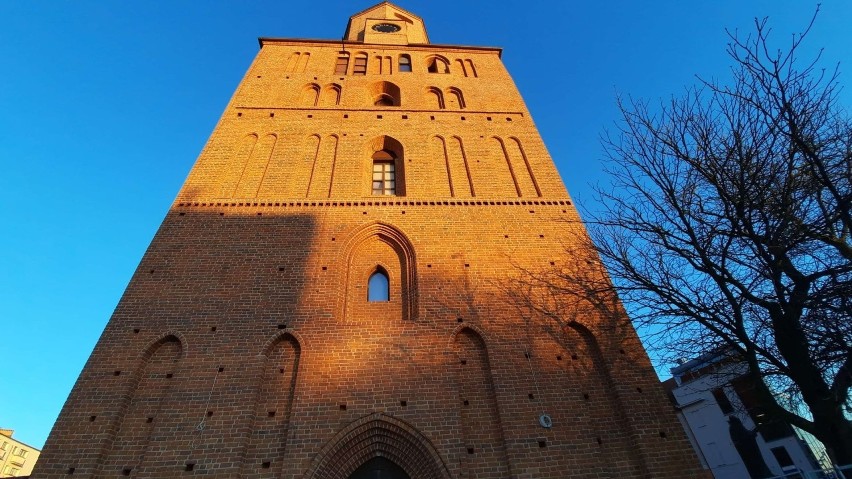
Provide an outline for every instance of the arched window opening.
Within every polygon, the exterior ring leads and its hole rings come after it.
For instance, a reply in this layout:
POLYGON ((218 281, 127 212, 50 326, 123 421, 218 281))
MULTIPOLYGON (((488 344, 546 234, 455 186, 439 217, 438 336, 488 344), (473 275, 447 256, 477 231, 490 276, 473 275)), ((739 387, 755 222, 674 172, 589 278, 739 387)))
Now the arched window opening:
POLYGON ((372 178, 372 194, 379 196, 391 196, 396 194, 396 188, 395 165, 396 155, 392 152, 388 150, 381 150, 374 153, 372 157, 373 161, 372 178))
POLYGON ((458 66, 460 71, 462 72, 465 77, 469 77, 465 66, 462 60, 458 59, 455 61, 458 66))
POLYGON ((346 75, 348 70, 349 60, 349 53, 345 52, 340 52, 339 56, 338 56, 335 68, 335 74, 340 75, 346 75))
POLYGON ((371 95, 370 98, 371 104, 375 106, 401 106, 401 92, 399 87, 393 83, 385 81, 381 81, 371 84, 369 90, 371 95))
POLYGON ((433 87, 429 87, 427 91, 428 102, 432 108, 440 109, 444 109, 445 107, 443 94, 440 89, 433 87))
POLYGON ((440 57, 432 57, 427 61, 428 66, 427 69, 429 73, 437 73, 446 74, 450 73, 449 69, 449 65, 448 61, 440 57))
POLYGON ((353 75, 366 75, 367 67, 367 62, 368 58, 366 53, 360 53, 355 57, 353 71, 353 75))
POLYGON ((302 97, 302 104, 309 106, 317 106, 319 97, 320 89, 319 85, 313 84, 309 84, 304 87, 302 97))
POLYGON ((399 57, 399 63, 398 72, 411 72, 412 70, 411 57, 407 54, 401 54, 399 57))
POLYGON ((457 88, 451 87, 447 89, 452 98, 454 98, 457 106, 460 109, 465 109, 466 106, 462 92, 457 88))
POLYGON ((329 84, 324 87, 321 93, 319 105, 324 106, 334 106, 339 105, 341 93, 342 89, 340 85, 336 84, 329 84))
POLYGON ((383 94, 378 97, 374 103, 374 106, 394 106, 394 102, 393 98, 389 95, 385 94, 383 94))
POLYGON ((389 302, 389 279, 387 274, 383 268, 377 267, 376 271, 370 276, 368 283, 368 302, 389 302))
POLYGON ((478 77, 478 75, 472 60, 466 58, 465 62, 466 62, 468 67, 467 69, 474 78, 478 77))

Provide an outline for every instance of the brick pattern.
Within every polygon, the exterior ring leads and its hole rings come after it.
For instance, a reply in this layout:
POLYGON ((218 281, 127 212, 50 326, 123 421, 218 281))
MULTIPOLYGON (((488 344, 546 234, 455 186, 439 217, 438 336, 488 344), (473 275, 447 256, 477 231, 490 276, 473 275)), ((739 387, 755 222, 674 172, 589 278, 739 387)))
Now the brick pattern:
POLYGON ((422 45, 392 45, 263 39, 260 52, 243 79, 147 251, 62 410, 34 473, 33 478, 95 477, 344 478, 371 457, 384 456, 404 468, 413 478, 704 477, 625 314, 580 304, 559 322, 516 309, 504 293, 505 282, 522 268, 535 271, 579 261, 564 251, 586 232, 497 49, 422 45), (395 197, 371 197, 372 154, 380 150, 393 152, 399 186, 395 197), (390 301, 367 302, 367 279, 379 267, 389 274, 390 301), (427 61, 436 54, 448 59, 449 74, 428 73, 427 61), (347 75, 333 73, 342 47, 351 54, 347 75), (363 51, 369 58, 366 75, 353 75, 354 57, 363 51), (375 95, 398 95, 395 106, 374 106, 375 95), (413 72, 397 72, 399 56, 410 55, 413 72), (542 413, 553 417, 552 428, 539 425, 542 413), (445 107, 440 109, 429 88, 441 93, 445 107))

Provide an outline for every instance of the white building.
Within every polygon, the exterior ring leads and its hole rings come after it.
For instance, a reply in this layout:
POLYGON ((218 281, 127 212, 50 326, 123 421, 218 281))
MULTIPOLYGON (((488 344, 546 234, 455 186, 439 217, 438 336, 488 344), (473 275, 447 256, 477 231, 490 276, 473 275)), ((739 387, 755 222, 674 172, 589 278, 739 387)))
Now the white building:
POLYGON ((710 469, 716 479, 738 479, 768 477, 807 477, 803 473, 818 468, 812 452, 787 423, 768 422, 754 394, 754 384, 746 377, 747 366, 728 350, 704 355, 672 369, 672 378, 664 382, 690 440, 705 468, 710 469))

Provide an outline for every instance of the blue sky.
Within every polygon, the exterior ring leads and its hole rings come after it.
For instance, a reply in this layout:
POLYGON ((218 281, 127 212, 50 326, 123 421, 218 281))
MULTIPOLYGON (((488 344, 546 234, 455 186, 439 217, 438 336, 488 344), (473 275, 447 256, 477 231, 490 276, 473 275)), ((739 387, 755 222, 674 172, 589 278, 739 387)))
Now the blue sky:
MULTIPOLYGON (((0 0, 0 191, 6 203, 0 245, 0 298, 4 367, 0 405, 0 427, 16 429, 16 438, 40 448, 69 392, 135 268, 227 102, 258 49, 258 36, 335 39, 342 36, 348 16, 373 4, 369 1, 288 2, 283 0, 217 1, 0 0)), ((663 100, 696 82, 695 76, 725 78, 731 62, 725 57, 725 28, 749 32, 754 16, 769 16, 779 47, 807 24, 817 4, 803 1, 687 0, 486 2, 435 0, 405 0, 398 4, 424 18, 433 43, 502 46, 504 60, 518 85, 572 196, 582 205, 593 201, 588 184, 607 181, 601 174, 599 135, 617 121, 616 94, 663 100)), ((825 66, 840 62, 842 72, 852 66, 852 1, 826 0, 806 48, 811 53, 825 46, 825 66)), ((842 101, 852 106, 852 94, 845 92, 842 101)), ((840 79, 849 86, 847 73, 840 79)))

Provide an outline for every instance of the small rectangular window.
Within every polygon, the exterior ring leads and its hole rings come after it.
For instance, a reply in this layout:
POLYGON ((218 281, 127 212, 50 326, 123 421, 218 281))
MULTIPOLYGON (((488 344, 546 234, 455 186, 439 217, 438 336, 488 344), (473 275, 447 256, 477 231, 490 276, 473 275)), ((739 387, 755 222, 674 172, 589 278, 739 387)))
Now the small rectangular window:
POLYGON ((380 162, 376 161, 373 165, 372 195, 395 195, 395 179, 394 162, 380 162))
POLYGON ((342 75, 346 75, 348 68, 349 59, 348 55, 343 55, 338 57, 335 69, 335 74, 342 75))
POLYGON ((408 54, 404 54, 399 56, 399 63, 398 72, 412 72, 411 60, 408 54))
POLYGON ((353 75, 366 75, 367 65, 367 59, 366 55, 362 55, 356 57, 354 62, 353 75))

